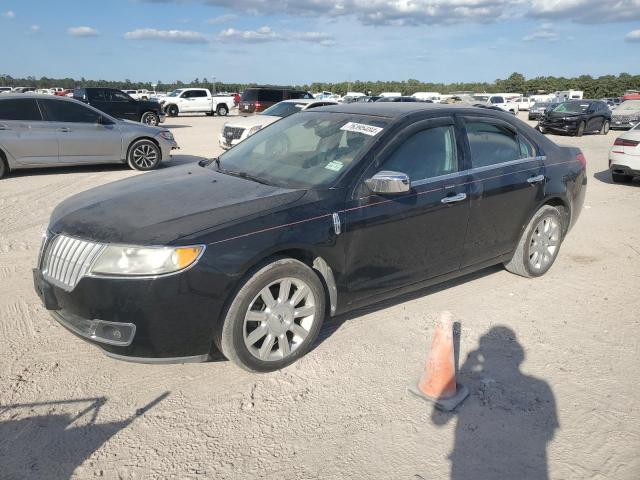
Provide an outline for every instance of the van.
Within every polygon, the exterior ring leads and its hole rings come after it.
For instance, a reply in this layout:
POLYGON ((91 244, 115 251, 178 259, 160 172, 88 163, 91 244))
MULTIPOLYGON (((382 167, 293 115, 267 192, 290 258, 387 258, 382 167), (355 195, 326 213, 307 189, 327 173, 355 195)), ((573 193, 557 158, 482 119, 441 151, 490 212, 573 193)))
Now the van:
POLYGON ((308 92, 285 87, 252 87, 246 89, 243 93, 239 105, 239 114, 260 112, 281 101, 291 99, 311 99, 314 97, 308 92))

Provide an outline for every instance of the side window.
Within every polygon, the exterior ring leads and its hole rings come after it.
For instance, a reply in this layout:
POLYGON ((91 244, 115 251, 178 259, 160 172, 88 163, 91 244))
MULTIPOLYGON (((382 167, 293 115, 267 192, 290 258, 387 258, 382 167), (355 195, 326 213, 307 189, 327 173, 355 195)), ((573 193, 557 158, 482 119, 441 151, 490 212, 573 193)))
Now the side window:
POLYGON ((108 97, 108 101, 115 102, 128 102, 132 99, 125 93, 120 91, 114 90, 108 91, 109 94, 106 96, 108 97))
POLYGON ((407 139, 401 146, 397 148, 383 164, 383 169, 405 173, 409 176, 412 182, 422 180, 456 172, 458 170, 454 131, 452 126, 444 126, 431 128, 417 132, 407 139))
POLYGON ((90 90, 90 99, 93 101, 105 102, 108 101, 108 97, 106 91, 102 89, 98 89, 96 90, 90 90))
POLYGON ((267 102, 279 102, 283 100, 284 96, 284 90, 265 89, 265 90, 260 91, 259 96, 260 100, 267 102))
POLYGON ((194 95, 192 95, 192 91, 184 91, 180 96, 180 98, 190 98, 194 95))
POLYGON ((491 103, 493 104, 504 103, 504 98, 499 96, 493 96, 495 97, 491 97, 490 102, 491 103))
POLYGON ((472 168, 483 167, 515 160, 521 158, 521 145, 515 132, 503 125, 477 121, 466 122, 466 127, 471 153, 472 168))
POLYGON ((192 97, 207 97, 207 94, 205 90, 194 90, 196 91, 192 91, 192 97))
POLYGON ((96 123, 98 119, 101 115, 89 108, 75 102, 60 100, 61 101, 51 100, 39 100, 40 103, 44 108, 48 120, 56 122, 85 123, 96 123))
POLYGON ((525 138, 521 135, 518 135, 518 139, 520 147, 520 158, 528 158, 536 156, 536 151, 533 145, 525 138))
POLYGON ((0 100, 0 120, 36 121, 41 121, 42 117, 35 99, 9 99, 7 100, 0 100))

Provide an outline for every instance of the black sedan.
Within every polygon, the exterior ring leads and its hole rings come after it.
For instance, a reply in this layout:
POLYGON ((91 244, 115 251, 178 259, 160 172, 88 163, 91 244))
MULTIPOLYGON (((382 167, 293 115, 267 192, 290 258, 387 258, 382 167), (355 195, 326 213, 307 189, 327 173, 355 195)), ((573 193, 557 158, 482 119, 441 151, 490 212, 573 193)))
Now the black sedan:
POLYGON ((565 133, 580 137, 585 133, 596 132, 605 135, 610 131, 612 114, 606 103, 598 100, 570 100, 561 103, 552 109, 547 109, 545 113, 540 120, 538 127, 542 133, 552 132, 565 133))
POLYGON ((271 371, 288 365, 310 349, 325 318, 496 264, 504 264, 509 271, 529 278, 543 275, 553 265, 563 239, 581 212, 586 189, 585 158, 579 149, 558 146, 508 113, 485 108, 408 103, 355 103, 304 111, 283 119, 249 137, 216 160, 151 173, 95 188, 65 200, 53 212, 34 275, 35 287, 45 306, 63 326, 118 359, 146 362, 204 361, 216 348, 237 364, 252 371, 271 371))

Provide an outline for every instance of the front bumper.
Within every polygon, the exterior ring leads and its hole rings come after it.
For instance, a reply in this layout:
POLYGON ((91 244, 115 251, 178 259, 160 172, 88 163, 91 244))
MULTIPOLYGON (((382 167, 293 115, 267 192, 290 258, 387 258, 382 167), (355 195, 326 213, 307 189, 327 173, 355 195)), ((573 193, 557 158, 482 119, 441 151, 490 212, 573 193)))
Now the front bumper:
POLYGON ((212 348, 213 335, 224 304, 223 294, 217 295, 209 292, 224 292, 225 287, 216 283, 215 276, 206 275, 195 267, 178 274, 138 279, 129 278, 83 277, 72 291, 66 291, 48 282, 37 268, 33 270, 34 287, 44 305, 61 325, 84 340, 99 347, 108 355, 119 359, 150 363, 180 363, 206 360, 212 348))
POLYGON ((627 130, 632 128, 640 122, 638 121, 631 121, 619 120, 614 117, 613 117, 611 121, 610 128, 613 129, 622 129, 627 130))
POLYGON ((564 133, 570 133, 568 134, 576 133, 578 129, 579 122, 573 123, 555 123, 545 122, 544 120, 539 123, 540 128, 543 128, 552 131, 564 133))
POLYGON ((167 140, 162 137, 155 137, 160 147, 162 155, 162 160, 166 160, 170 158, 172 151, 180 148, 175 140, 167 140))
POLYGON ((226 150, 231 148, 236 145, 242 141, 242 137, 241 139, 227 139, 223 134, 219 134, 218 136, 219 144, 220 147, 226 150))

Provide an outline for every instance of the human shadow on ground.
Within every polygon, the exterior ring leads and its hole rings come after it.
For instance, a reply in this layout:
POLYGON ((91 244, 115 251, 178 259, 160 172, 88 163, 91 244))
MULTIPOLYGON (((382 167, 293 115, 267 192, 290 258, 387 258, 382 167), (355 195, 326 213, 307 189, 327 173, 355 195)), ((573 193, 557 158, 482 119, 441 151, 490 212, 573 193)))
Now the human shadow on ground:
POLYGON ((10 480, 46 479, 51 480, 67 480, 79 466, 113 436, 131 424, 134 420, 154 407, 168 396, 170 392, 165 392, 147 405, 137 410, 134 415, 119 421, 96 423, 100 408, 108 401, 104 397, 8 405, 0 407, 0 418, 10 418, 0 422, 0 478, 10 480), (71 404, 89 405, 78 413, 70 414, 67 410, 71 404), (48 413, 21 418, 21 411, 35 412, 44 408, 48 413))
POLYGON ((459 371, 458 381, 471 389, 471 396, 451 414, 433 408, 432 420, 435 425, 442 425, 456 420, 454 448, 450 455, 452 480, 502 480, 507 479, 530 480, 544 480, 549 478, 547 459, 547 445, 553 439, 555 430, 559 427, 554 396, 550 387, 545 381, 525 374, 519 370, 525 356, 525 351, 511 328, 504 326, 495 326, 481 337, 477 349, 469 354, 459 371))

